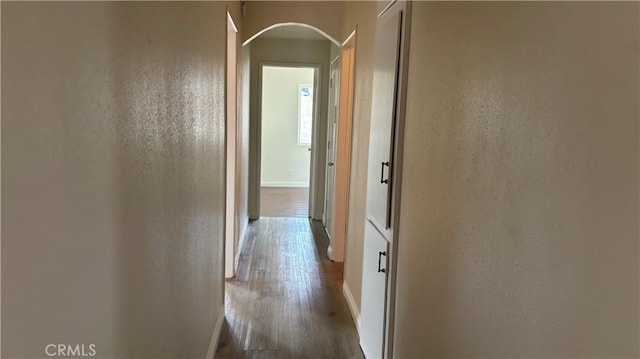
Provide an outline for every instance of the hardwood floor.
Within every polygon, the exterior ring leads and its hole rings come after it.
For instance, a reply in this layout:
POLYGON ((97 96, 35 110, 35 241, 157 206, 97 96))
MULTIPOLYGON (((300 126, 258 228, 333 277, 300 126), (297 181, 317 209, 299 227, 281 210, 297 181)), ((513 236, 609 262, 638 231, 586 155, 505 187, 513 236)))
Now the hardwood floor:
POLYGON ((309 191, 308 187, 301 188, 279 187, 261 187, 260 200, 260 213, 261 217, 301 217, 308 218, 309 196, 309 191))
POLYGON ((330 261, 326 254, 328 239, 320 222, 299 218, 262 218, 251 223, 241 255, 236 279, 226 282, 225 304, 226 318, 215 358, 364 358, 359 346, 356 329, 341 291, 343 264, 330 261))

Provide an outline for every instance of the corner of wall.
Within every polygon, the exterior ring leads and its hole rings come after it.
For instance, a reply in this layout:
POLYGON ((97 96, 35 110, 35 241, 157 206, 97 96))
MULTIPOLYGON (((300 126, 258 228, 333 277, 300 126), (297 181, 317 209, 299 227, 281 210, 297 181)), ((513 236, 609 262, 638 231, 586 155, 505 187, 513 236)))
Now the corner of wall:
POLYGON ((352 294, 349 286, 347 281, 343 281, 342 291, 349 309, 354 323, 356 327, 356 329, 360 334, 360 313, 352 294))
POLYGON ((225 319, 224 312, 224 304, 218 309, 218 317, 215 324, 209 347, 207 352, 206 359, 213 359, 215 356, 220 337, 225 319))

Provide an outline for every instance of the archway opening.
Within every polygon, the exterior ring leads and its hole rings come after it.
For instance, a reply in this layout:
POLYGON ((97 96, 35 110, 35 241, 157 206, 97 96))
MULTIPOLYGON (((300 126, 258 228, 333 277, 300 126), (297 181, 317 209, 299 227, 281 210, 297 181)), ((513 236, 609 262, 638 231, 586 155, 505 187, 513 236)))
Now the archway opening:
POLYGON ((243 42, 242 45, 245 46, 255 39, 266 33, 273 35, 274 33, 283 34, 285 33, 289 36, 285 38, 302 39, 308 39, 309 34, 315 33, 323 38, 328 40, 337 46, 341 46, 341 43, 322 30, 314 26, 302 23, 292 22, 284 22, 271 25, 258 32, 243 42))

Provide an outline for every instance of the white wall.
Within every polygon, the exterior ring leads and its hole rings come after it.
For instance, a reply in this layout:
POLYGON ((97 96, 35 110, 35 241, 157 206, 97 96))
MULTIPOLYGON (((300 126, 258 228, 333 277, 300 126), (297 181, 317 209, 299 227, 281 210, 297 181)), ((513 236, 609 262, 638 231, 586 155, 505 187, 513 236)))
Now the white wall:
MULTIPOLYGON (((314 143, 326 143, 326 119, 328 95, 329 64, 330 40, 292 40, 263 38, 259 37, 251 42, 250 125, 249 141, 250 145, 249 162, 249 218, 253 219, 258 218, 259 208, 259 200, 258 191, 260 184, 257 179, 260 168, 261 161, 258 161, 258 151, 260 147, 261 135, 259 129, 260 125, 258 120, 259 70, 261 62, 299 63, 318 64, 320 69, 318 113, 316 119, 316 127, 314 143)), ((316 181, 315 190, 311 194, 311 205, 318 210, 310 214, 315 219, 321 219, 323 209, 325 172, 325 166, 319 166, 312 181, 316 181)), ((323 164, 326 162, 326 146, 317 146, 315 155, 312 151, 311 160, 311 166, 316 161, 323 164)))
POLYGON ((639 354, 639 208, 638 145, 639 115, 639 3, 452 3, 414 2, 413 7, 402 198, 399 246, 395 358, 491 357, 572 358, 637 358, 639 354))
POLYGON ((225 2, 174 3, 154 2, 133 3, 1 3, 2 20, 2 357, 43 357, 47 343, 96 344, 97 357, 109 358, 172 357, 205 357, 223 302, 223 255, 224 169, 225 2))
POLYGON ((262 104, 261 111, 262 127, 261 186, 292 187, 308 187, 310 170, 310 146, 298 146, 299 89, 299 85, 303 84, 314 85, 314 68, 275 67, 264 66, 262 70, 262 104))

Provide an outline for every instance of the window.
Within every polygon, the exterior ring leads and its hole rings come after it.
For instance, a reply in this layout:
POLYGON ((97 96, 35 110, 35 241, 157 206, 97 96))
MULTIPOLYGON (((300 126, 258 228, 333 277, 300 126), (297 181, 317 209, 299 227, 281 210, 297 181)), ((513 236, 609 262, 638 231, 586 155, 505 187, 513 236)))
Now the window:
POLYGON ((298 94, 298 146, 310 146, 312 138, 313 110, 313 85, 309 84, 300 84, 298 94))

